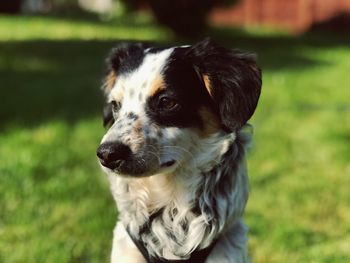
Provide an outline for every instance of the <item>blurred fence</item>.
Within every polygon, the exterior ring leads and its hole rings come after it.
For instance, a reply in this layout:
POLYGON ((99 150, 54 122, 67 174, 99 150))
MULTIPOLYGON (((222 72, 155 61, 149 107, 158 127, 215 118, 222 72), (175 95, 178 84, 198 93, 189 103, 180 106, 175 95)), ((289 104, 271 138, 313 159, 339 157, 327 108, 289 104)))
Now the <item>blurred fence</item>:
POLYGON ((342 13, 350 12, 350 0, 266 0, 241 0, 235 5, 229 8, 214 9, 209 20, 214 24, 219 25, 234 25, 238 26, 245 25, 265 25, 283 28, 286 28, 294 32, 302 32, 307 30, 313 25, 330 19, 342 13))

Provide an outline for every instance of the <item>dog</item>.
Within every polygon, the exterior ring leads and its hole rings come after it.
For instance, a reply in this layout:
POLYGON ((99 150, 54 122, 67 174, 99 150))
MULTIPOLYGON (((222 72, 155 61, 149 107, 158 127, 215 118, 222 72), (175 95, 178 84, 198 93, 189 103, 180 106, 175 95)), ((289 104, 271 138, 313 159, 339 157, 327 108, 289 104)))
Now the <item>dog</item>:
POLYGON ((104 124, 109 127, 97 150, 99 161, 110 182, 111 190, 119 211, 119 219, 114 230, 111 262, 134 263, 182 262, 231 263, 249 262, 246 246, 247 238, 247 229, 243 222, 242 217, 248 197, 248 184, 245 154, 251 138, 251 127, 247 122, 255 111, 262 86, 261 71, 257 65, 255 55, 222 47, 210 39, 205 39, 193 45, 164 48, 153 47, 140 43, 125 43, 119 45, 111 51, 108 60, 108 68, 103 87, 106 100, 104 111, 104 124))

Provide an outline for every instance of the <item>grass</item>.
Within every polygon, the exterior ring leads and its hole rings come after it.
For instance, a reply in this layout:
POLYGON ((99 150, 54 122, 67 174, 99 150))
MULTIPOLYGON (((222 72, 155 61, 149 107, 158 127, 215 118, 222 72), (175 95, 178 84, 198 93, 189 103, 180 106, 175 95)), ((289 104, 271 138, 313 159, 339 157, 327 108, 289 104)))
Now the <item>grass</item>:
POLYGON ((165 40, 169 37, 170 33, 155 27, 150 22, 150 18, 140 13, 139 15, 131 17, 123 17, 115 20, 111 23, 102 22, 96 19, 87 19, 83 17, 73 18, 72 17, 63 19, 59 17, 45 17, 23 16, 10 19, 6 16, 0 17, 0 22, 1 26, 0 31, 2 41, 25 40, 75 40, 88 40, 97 39, 101 40, 122 39, 151 40, 165 40))
MULTIPOLYGON (((95 150, 104 131, 100 120, 101 96, 98 86, 103 72, 103 59, 115 42, 125 39, 140 39, 165 43, 176 40, 170 33, 145 21, 116 21, 109 23, 86 20, 42 17, 11 17, 1 16, 0 24, 0 146, 0 262, 107 262, 111 246, 112 231, 117 215, 106 181, 97 164, 95 150)), ((262 97, 252 123, 255 127, 255 144, 249 156, 251 194, 245 216, 250 229, 250 253, 254 262, 264 263, 283 262, 350 262, 350 101, 350 91, 347 86, 350 81, 350 37, 308 34, 300 37, 292 37, 285 34, 260 34, 240 32, 229 29, 213 29, 207 33, 227 45, 258 52, 260 64, 264 73, 262 97)))

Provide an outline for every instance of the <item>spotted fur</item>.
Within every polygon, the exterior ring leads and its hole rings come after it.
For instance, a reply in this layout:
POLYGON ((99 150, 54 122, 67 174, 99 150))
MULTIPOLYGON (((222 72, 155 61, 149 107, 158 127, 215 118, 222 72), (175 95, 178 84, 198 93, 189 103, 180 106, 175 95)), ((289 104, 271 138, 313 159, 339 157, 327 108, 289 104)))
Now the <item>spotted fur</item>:
POLYGON ((248 182, 245 161, 245 154, 251 138, 251 127, 246 122, 254 112, 260 92, 261 84, 260 72, 252 56, 223 48, 207 39, 193 46, 174 47, 163 49, 147 48, 139 44, 123 45, 113 51, 110 58, 110 69, 113 73, 108 73, 105 92, 110 113, 104 115, 111 126, 103 138, 98 153, 103 169, 108 176, 112 192, 120 213, 119 220, 115 229, 112 256, 112 262, 146 262, 129 237, 129 234, 143 244, 151 258, 166 260, 188 260, 194 252, 216 244, 205 262, 248 262, 246 251, 246 228, 241 219, 248 197, 248 182), (110 77, 115 76, 112 87, 110 77), (226 62, 218 66, 218 62, 226 62))

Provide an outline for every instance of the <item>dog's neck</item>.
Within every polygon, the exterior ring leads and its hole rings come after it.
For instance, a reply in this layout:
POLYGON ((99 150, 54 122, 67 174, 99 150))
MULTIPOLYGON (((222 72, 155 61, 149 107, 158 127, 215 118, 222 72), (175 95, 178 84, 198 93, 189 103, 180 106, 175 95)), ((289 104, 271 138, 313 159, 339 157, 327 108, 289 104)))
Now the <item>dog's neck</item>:
POLYGON ((175 174, 161 174, 145 178, 138 179, 117 177, 111 177, 112 192, 116 200, 120 214, 120 218, 125 226, 134 237, 143 241, 146 245, 149 254, 168 259, 187 259, 195 249, 201 249, 209 246, 225 228, 229 228, 235 221, 239 220, 243 212, 248 195, 246 171, 244 158, 245 146, 248 140, 245 133, 227 134, 225 138, 219 138, 219 143, 214 144, 215 136, 199 146, 197 150, 205 154, 198 155, 197 159, 191 160, 189 164, 177 169, 175 174))

